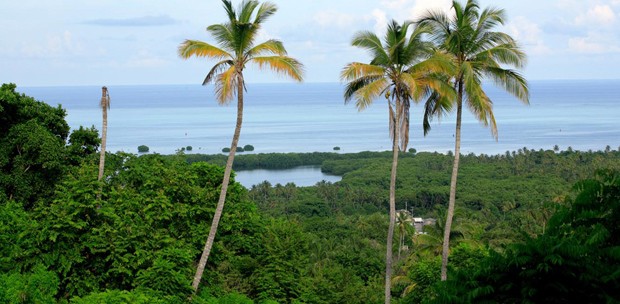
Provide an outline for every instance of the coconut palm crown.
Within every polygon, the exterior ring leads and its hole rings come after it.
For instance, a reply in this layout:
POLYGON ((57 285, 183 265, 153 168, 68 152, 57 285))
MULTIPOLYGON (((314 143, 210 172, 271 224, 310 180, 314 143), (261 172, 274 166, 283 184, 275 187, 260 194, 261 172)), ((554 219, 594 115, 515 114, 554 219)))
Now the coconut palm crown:
POLYGON ((262 23, 276 12, 277 8, 274 4, 267 2, 261 4, 257 1, 251 0, 242 1, 237 10, 233 8, 231 1, 221 0, 228 17, 228 21, 221 24, 215 24, 207 27, 207 31, 213 36, 218 46, 195 40, 186 40, 179 47, 178 52, 180 56, 185 59, 195 56, 213 59, 218 62, 209 70, 202 85, 213 83, 215 88, 215 94, 219 104, 226 104, 237 96, 237 120, 224 173, 220 195, 207 241, 203 250, 192 285, 193 289, 197 291, 205 267, 211 250, 224 205, 228 186, 243 119, 243 108, 245 84, 243 72, 247 64, 254 63, 261 69, 268 67, 275 72, 289 77, 297 81, 301 81, 303 76, 303 65, 295 59, 287 56, 286 50, 280 41, 271 39, 261 43, 255 44, 262 23))
MULTIPOLYGON (((452 70, 451 60, 441 53, 434 52, 431 44, 423 40, 423 35, 428 33, 429 27, 415 27, 412 33, 408 33, 409 28, 413 27, 413 23, 408 21, 400 25, 395 21, 391 21, 388 25, 387 32, 383 43, 377 35, 368 31, 363 31, 356 34, 352 41, 352 45, 365 49, 372 55, 371 63, 354 62, 347 65, 341 73, 341 79, 348 82, 344 94, 345 104, 354 99, 356 107, 361 111, 368 107, 372 102, 383 95, 387 98, 391 111, 401 108, 400 119, 396 124, 395 114, 391 112, 390 127, 390 134, 393 140, 394 127, 398 126, 400 130, 399 147, 402 152, 408 147, 410 117, 409 112, 411 101, 417 102, 425 98, 435 101, 449 97, 454 96, 453 91, 440 76, 452 70)), ((441 108, 442 102, 434 102, 441 108)))
POLYGON ((451 56, 455 66, 455 70, 451 77, 457 96, 447 104, 439 104, 446 99, 427 105, 425 116, 425 126, 433 116, 440 116, 456 107, 455 156, 451 180, 449 203, 444 235, 441 276, 442 280, 446 280, 451 223, 454 212, 456 187, 460 156, 461 124, 463 101, 477 119, 485 126, 489 126, 493 137, 498 140, 497 126, 493 112, 493 103, 482 87, 482 79, 489 79, 524 103, 529 105, 529 92, 527 82, 521 74, 507 66, 522 68, 526 61, 526 56, 512 37, 505 33, 493 30, 504 23, 505 17, 504 10, 490 7, 481 10, 476 0, 468 0, 464 6, 457 1, 453 1, 453 15, 448 15, 442 12, 428 11, 418 22, 419 26, 427 26, 431 28, 431 40, 439 46, 445 54, 451 56))

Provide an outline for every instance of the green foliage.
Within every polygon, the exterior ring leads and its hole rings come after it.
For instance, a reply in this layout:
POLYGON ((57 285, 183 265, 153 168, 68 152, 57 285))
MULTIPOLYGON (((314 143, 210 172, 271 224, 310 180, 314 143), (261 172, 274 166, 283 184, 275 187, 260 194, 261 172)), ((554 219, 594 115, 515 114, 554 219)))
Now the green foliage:
POLYGON ((140 153, 144 153, 149 152, 149 147, 145 145, 142 145, 138 146, 138 152, 140 153))
MULTIPOLYGON (((30 232, 40 244, 34 260, 40 260, 60 276, 60 295, 81 296, 104 289, 128 290, 133 289, 147 289, 163 297, 170 296, 184 298, 191 292, 190 283, 196 259, 209 229, 208 224, 212 215, 224 169, 205 163, 189 164, 181 159, 165 158, 158 155, 147 155, 140 157, 124 154, 110 155, 110 170, 117 173, 104 183, 97 182, 95 164, 85 164, 66 178, 57 188, 52 200, 37 207, 33 216, 41 228, 30 232)), ((233 183, 229 189, 229 199, 231 205, 226 216, 222 219, 211 267, 236 256, 244 257, 253 252, 247 248, 253 246, 256 212, 252 205, 242 200, 242 187, 233 183)))
POLYGON ((338 146, 334 146, 336 147, 333 147, 334 152, 335 151, 339 151, 341 148, 338 146))
MULTIPOLYGON (((223 168, 204 162, 187 163, 188 156, 134 155, 118 153, 108 155, 107 180, 97 182, 96 159, 83 159, 80 166, 67 171, 53 193, 30 209, 15 200, 0 200, 0 277, 22 282, 38 277, 44 280, 27 294, 48 294, 56 300, 89 301, 80 303, 186 303, 192 275, 207 233, 223 175, 223 168)), ((389 152, 364 152, 346 159, 331 158, 336 153, 283 155, 282 160, 298 161, 307 155, 345 173, 342 181, 337 183, 321 182, 312 187, 297 187, 293 184, 282 185, 258 184, 247 193, 238 183, 230 182, 228 201, 210 260, 207 266, 201 291, 192 303, 261 303, 271 301, 282 303, 382 303, 382 281, 387 223, 385 192, 388 186, 389 152)), ((457 198, 467 202, 457 213, 453 227, 461 239, 451 247, 451 278, 462 278, 462 288, 478 294, 475 299, 488 299, 482 294, 495 282, 487 280, 475 287, 471 281, 482 276, 487 268, 494 271, 501 282, 520 282, 518 274, 543 287, 535 272, 524 274, 491 263, 523 265, 528 269, 552 269, 559 263, 571 271, 542 278, 563 284, 557 277, 583 272, 582 286, 589 282, 603 286, 591 273, 604 267, 610 271, 597 273, 611 285, 614 281, 614 248, 608 245, 618 233, 615 222, 598 222, 614 214, 575 200, 571 214, 561 203, 569 193, 571 180, 587 175, 587 170, 597 167, 618 167, 620 152, 553 152, 524 150, 497 156, 463 155, 462 160, 468 164, 461 179, 465 185, 457 198), (547 239, 520 253, 544 252, 547 259, 513 254, 519 246, 509 243, 528 243, 543 238, 547 239), (579 260, 577 253, 583 252, 603 262, 601 266, 579 260), (560 208, 561 219, 572 218, 576 224, 566 225, 550 215, 560 208), (573 258, 564 254, 572 250, 577 252, 573 258)), ((416 216, 443 218, 440 206, 447 202, 450 156, 433 153, 402 153, 400 181, 397 187, 399 209, 413 206, 416 216)), ((439 261, 435 252, 418 250, 410 236, 403 241, 410 248, 396 264, 393 290, 394 302, 406 303, 446 299, 454 295, 433 287, 438 280, 439 261)), ((582 183, 596 200, 604 202, 604 187, 613 183, 600 179, 582 183)), ((277 162, 278 154, 264 154, 251 159, 277 162)), ((426 226, 427 236, 433 236, 435 226, 426 226)), ((440 246, 442 225, 438 220, 439 241, 440 246)), ((605 291, 613 299, 613 293, 605 291)))
POLYGON ((55 108, 15 91, 16 87, 14 84, 3 84, 0 88, 0 197, 11 198, 24 203, 24 208, 30 208, 37 199, 51 195, 51 185, 55 184, 62 176, 67 168, 69 158, 66 143, 70 128, 64 119, 66 114, 64 109, 59 106, 55 108))
POLYGON ((56 303, 54 296, 56 294, 58 286, 58 278, 53 272, 45 270, 44 266, 38 265, 28 274, 13 273, 0 274, 0 303, 39 303, 43 304, 48 303, 56 303))
POLYGON ((231 151, 230 148, 226 147, 222 149, 222 152, 225 153, 229 153, 231 151))
POLYGON ((601 171, 596 179, 589 179, 578 183, 575 188, 581 192, 568 206, 563 207, 550 219, 548 231, 536 238, 528 238, 522 243, 517 243, 504 253, 493 252, 472 275, 472 270, 459 271, 456 277, 441 287, 437 302, 482 302, 486 301, 509 302, 556 303, 579 302, 620 302, 620 272, 616 266, 620 261, 618 232, 620 225, 620 175, 618 171, 601 171))
POLYGON ((243 148, 244 150, 250 152, 255 150, 253 149, 255 149, 253 145, 247 144, 249 145, 244 145, 243 148))
POLYGON ((101 143, 101 140, 99 136, 98 131, 94 126, 87 128, 80 126, 78 130, 71 131, 68 142, 69 142, 68 150, 69 154, 72 159, 72 165, 78 165, 82 160, 87 158, 92 155, 96 154, 101 143))
POLYGON ((299 225, 294 222, 281 220, 273 220, 268 222, 262 235, 261 242, 264 246, 256 261, 262 266, 254 275, 254 281, 259 300, 273 299, 279 302, 288 303, 299 298, 304 286, 303 282, 305 265, 307 264, 307 257, 304 253, 308 251, 309 245, 308 239, 301 229, 299 225))
MULTIPOLYGON (((312 153, 265 153, 241 155, 237 156, 233 165, 233 170, 270 169, 285 169, 303 166, 311 166, 309 165, 319 166, 328 160, 346 160, 359 159, 382 158, 391 158, 390 152, 364 152, 343 154, 322 152, 314 152, 312 153)), ((210 155, 198 154, 186 155, 187 161, 191 163, 196 162, 203 161, 223 166, 226 162, 226 156, 221 154, 210 155)), ((225 147, 222 151, 227 153, 231 150, 224 151, 225 147)))
POLYGON ((245 152, 244 148, 242 147, 236 147, 236 152, 245 152))
POLYGON ((153 295, 140 291, 114 290, 108 290, 106 291, 93 293, 83 297, 75 297, 71 299, 71 303, 80 304, 171 304, 176 302, 171 301, 167 301, 153 295))
POLYGON ((188 151, 192 151, 193 149, 193 147, 191 146, 187 146, 184 148, 188 151))

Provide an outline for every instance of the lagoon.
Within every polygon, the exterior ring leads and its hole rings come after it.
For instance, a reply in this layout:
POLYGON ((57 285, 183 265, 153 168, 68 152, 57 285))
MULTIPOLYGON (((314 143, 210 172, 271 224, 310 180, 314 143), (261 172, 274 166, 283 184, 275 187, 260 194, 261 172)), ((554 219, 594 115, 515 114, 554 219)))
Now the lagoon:
POLYGON ((312 186, 321 181, 331 182, 333 183, 341 180, 342 176, 331 175, 321 172, 320 166, 303 166, 294 168, 281 170, 271 170, 261 169, 237 171, 235 179, 237 181, 250 190, 253 185, 261 184, 264 181, 268 181, 273 187, 277 184, 284 185, 288 183, 293 183, 298 187, 312 186))

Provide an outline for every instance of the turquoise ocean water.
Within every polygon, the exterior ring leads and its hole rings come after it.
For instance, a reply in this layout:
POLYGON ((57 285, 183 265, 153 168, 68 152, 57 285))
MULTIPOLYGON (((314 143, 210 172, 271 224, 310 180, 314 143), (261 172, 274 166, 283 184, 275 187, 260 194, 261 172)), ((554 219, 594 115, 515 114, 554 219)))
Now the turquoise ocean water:
MULTIPOLYGON (((499 132, 499 140, 495 141, 488 130, 467 113, 463 120, 462 153, 497 154, 526 147, 530 149, 550 149, 556 144, 563 150, 570 146, 577 150, 603 150, 607 144, 617 150, 620 144, 620 80, 558 80, 556 81, 530 81, 531 98, 529 107, 489 84, 487 91, 494 102, 494 110, 499 132)), ((343 88, 340 83, 308 83, 304 84, 248 84, 245 101, 244 122, 240 141, 241 145, 252 144, 256 149, 254 153, 269 152, 328 152, 338 145, 343 153, 349 152, 389 150, 388 111, 384 100, 378 100, 364 112, 358 112, 353 103, 345 105, 342 98, 343 88)), ((194 153, 220 153, 222 148, 229 146, 235 123, 236 105, 219 106, 214 99, 212 87, 196 85, 155 85, 151 86, 108 86, 111 98, 111 108, 109 112, 108 147, 110 151, 123 151, 137 153, 137 145, 148 145, 153 153, 172 154, 181 147, 192 146, 194 153)), ((101 127, 101 111, 98 106, 101 90, 100 86, 81 86, 77 87, 18 87, 18 91, 53 105, 61 104, 67 111, 67 120, 73 129, 81 125, 101 127)), ((422 106, 416 105, 411 109, 412 119, 410 146, 420 151, 446 152, 454 149, 454 115, 444 117, 439 123, 435 122, 429 135, 423 138, 421 126, 422 106)))

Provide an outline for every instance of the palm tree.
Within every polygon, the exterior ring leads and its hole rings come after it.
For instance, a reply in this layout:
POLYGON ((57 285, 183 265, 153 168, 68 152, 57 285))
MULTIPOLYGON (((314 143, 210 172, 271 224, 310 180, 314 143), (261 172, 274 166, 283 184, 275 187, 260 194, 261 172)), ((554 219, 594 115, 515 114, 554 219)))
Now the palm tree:
POLYGON ((413 217, 405 210, 400 210, 396 215, 396 224, 398 228, 399 240, 398 255, 397 260, 401 260, 401 252, 404 246, 405 236, 414 229, 413 224, 413 217))
POLYGON ((481 82, 484 77, 490 78, 493 82, 525 103, 529 105, 529 93, 526 81, 521 74, 504 66, 524 67, 525 61, 525 55, 519 48, 515 40, 510 35, 492 30, 497 26, 503 24, 505 17, 505 10, 494 8, 487 8, 481 11, 476 0, 468 0, 465 6, 453 0, 454 15, 449 16, 441 12, 429 12, 419 20, 419 26, 430 26, 432 30, 431 39, 440 46, 443 51, 451 56, 456 66, 452 79, 457 95, 450 105, 445 105, 440 109, 438 102, 434 107, 427 107, 428 111, 438 114, 456 105, 456 123, 454 160, 451 180, 448 212, 445 226, 442 259, 441 279, 446 281, 450 231, 454 210, 456 189, 460 155, 462 110, 464 99, 474 116, 486 126, 490 126, 493 137, 497 140, 497 129, 492 107, 493 103, 482 87, 481 82))
POLYGON ((389 226, 387 238, 385 292, 385 304, 389 303, 391 298, 390 289, 391 284, 393 239, 396 213, 395 208, 395 189, 399 149, 404 152, 407 148, 409 137, 409 112, 411 100, 417 101, 425 97, 430 97, 436 99, 438 95, 432 92, 451 92, 451 88, 444 83, 435 75, 448 69, 451 63, 439 54, 429 57, 431 53, 429 44, 420 39, 427 31, 422 27, 416 27, 408 37, 408 29, 414 25, 410 22, 404 22, 401 26, 393 20, 388 26, 386 35, 383 43, 374 33, 367 31, 357 33, 352 40, 352 45, 365 49, 370 52, 372 59, 369 64, 355 62, 347 64, 341 74, 341 79, 347 83, 344 95, 345 103, 355 99, 357 108, 361 111, 370 105, 378 97, 383 96, 387 99, 389 111, 389 128, 392 145, 393 156, 391 169, 389 199, 389 226))
POLYGON ((287 56, 286 50, 280 41, 272 39, 261 43, 255 44, 261 24, 277 11, 276 5, 268 2, 262 3, 252 0, 243 0, 236 11, 233 7, 231 1, 221 0, 229 20, 225 23, 208 26, 207 31, 212 35, 219 46, 196 40, 186 40, 179 46, 178 53, 184 60, 193 56, 211 58, 219 61, 211 69, 204 80, 203 85, 214 83, 216 98, 220 104, 228 104, 236 95, 237 99, 237 114, 236 125, 226 165, 219 198, 209 234, 192 285, 195 292, 197 289, 210 253, 224 205, 232 167, 242 124, 245 83, 243 71, 247 63, 256 63, 260 69, 267 67, 277 73, 288 76, 297 81, 302 81, 303 65, 295 59, 287 56))
POLYGON ((110 107, 110 99, 107 87, 103 85, 102 90, 102 96, 100 102, 100 106, 102 110, 103 119, 102 126, 102 135, 101 144, 100 159, 98 176, 98 180, 102 179, 104 171, 105 159, 106 144, 107 134, 107 112, 110 107))

